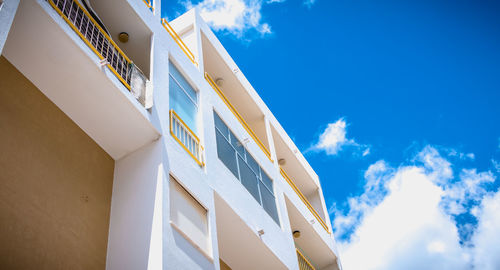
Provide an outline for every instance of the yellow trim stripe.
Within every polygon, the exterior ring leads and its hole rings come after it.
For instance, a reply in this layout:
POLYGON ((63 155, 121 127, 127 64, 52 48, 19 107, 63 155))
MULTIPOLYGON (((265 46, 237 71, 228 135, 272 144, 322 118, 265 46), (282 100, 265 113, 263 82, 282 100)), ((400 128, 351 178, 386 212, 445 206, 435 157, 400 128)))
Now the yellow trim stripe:
POLYGON ((153 8, 151 0, 143 0, 143 1, 146 5, 149 9, 150 8, 153 12, 154 10, 154 6, 153 8))
POLYGON ((298 259, 299 263, 299 269, 302 270, 315 270, 315 268, 310 262, 299 250, 300 249, 296 249, 297 255, 306 263, 309 268, 305 269, 301 266, 301 261, 302 260, 298 259))
POLYGON ((307 199, 287 174, 280 166, 280 172, 281 174, 304 203, 310 211, 316 218, 325 230, 326 230, 328 234, 332 234, 331 233, 328 227, 325 222, 317 212, 312 206, 307 199))
POLYGON ((269 151, 246 122, 236 109, 229 101, 222 91, 216 84, 206 71, 205 74, 205 78, 219 96, 228 107, 233 113, 244 128, 250 135, 254 140, 260 148, 269 159, 272 163, 273 161, 269 151))
POLYGON ((167 20, 163 18, 162 17, 161 22, 163 26, 171 36, 181 49, 191 61, 191 62, 197 66, 198 66, 198 64, 195 60, 194 54, 193 54, 187 46, 182 40, 171 26, 167 21, 167 20))
MULTIPOLYGON (((55 4, 52 0, 48 0, 49 3, 56 11, 80 37, 93 51, 101 60, 105 58, 97 50, 87 39, 76 27, 62 11, 55 4)), ((92 21, 94 25, 105 37, 122 56, 128 63, 127 64, 132 62, 105 32, 87 11, 77 1, 72 1, 77 4, 80 9, 84 12, 88 19, 92 21)), ((130 90, 130 86, 118 73, 108 62, 107 66, 124 85, 130 90)))

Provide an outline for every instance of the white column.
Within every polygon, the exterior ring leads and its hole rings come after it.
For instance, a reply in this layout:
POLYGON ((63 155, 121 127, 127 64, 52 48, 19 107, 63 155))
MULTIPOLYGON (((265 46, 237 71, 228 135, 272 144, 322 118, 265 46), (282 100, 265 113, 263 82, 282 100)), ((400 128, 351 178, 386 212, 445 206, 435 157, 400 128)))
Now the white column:
POLYGON ((162 269, 162 218, 163 186, 168 180, 168 170, 162 163, 162 145, 160 139, 116 161, 115 166, 108 241, 106 269, 162 269))

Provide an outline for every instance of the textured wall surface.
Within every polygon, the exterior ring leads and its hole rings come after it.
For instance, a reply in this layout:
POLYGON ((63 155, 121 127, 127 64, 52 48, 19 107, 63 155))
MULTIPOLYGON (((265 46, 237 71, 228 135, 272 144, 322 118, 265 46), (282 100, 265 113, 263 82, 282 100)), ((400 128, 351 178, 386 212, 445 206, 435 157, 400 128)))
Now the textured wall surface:
POLYGON ((0 269, 104 269, 106 264, 106 255, 114 164, 114 160, 20 73, 2 56, 0 60, 0 241, 0 269))

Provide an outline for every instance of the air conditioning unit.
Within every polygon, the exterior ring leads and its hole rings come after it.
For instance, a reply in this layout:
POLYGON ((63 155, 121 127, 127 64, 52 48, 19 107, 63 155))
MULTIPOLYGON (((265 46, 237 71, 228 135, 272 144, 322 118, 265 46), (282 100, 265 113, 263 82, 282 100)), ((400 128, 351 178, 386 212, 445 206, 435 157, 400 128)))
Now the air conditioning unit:
POLYGON ((130 86, 130 90, 133 95, 146 109, 150 109, 152 107, 153 103, 152 88, 152 84, 145 76, 135 64, 132 64, 131 75, 130 86))

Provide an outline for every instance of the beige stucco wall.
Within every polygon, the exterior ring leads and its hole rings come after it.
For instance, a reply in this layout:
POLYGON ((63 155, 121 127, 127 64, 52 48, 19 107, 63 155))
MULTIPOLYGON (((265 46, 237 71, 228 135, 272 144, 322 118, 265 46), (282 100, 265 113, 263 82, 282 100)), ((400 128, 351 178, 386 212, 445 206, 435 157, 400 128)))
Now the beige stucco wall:
POLYGON ((5 59, 2 55, 0 61, 0 269, 105 269, 106 252, 114 165, 114 160, 5 59))

